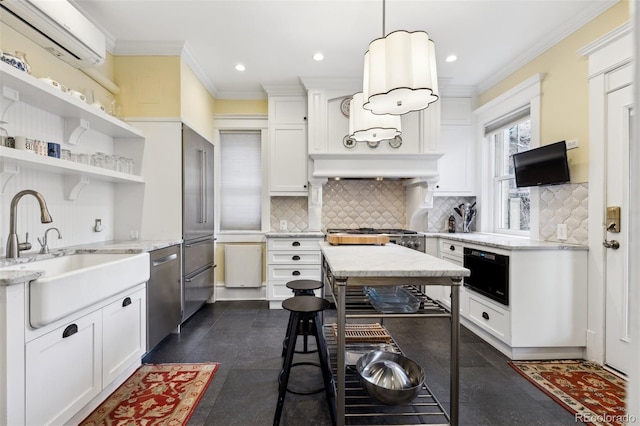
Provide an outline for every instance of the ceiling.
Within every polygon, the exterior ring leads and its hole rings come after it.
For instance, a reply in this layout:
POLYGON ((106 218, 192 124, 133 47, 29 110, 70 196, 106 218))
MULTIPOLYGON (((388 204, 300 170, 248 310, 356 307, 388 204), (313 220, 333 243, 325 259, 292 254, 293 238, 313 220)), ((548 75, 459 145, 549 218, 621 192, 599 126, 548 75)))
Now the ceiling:
MULTIPOLYGON (((193 69, 214 97, 222 99, 256 99, 267 97, 264 87, 299 85, 301 79, 361 82, 364 56, 370 41, 383 35, 383 0, 72 0, 108 36, 110 52, 117 55, 138 54, 180 54, 188 58, 193 69), (318 62, 312 59, 315 52, 322 52, 325 60, 318 62), (238 72, 233 68, 239 63, 246 65, 246 71, 238 72)), ((386 0, 385 30, 427 31, 436 44, 438 74, 441 89, 462 88, 473 93, 485 90, 617 2, 611 0, 386 0), (446 63, 445 56, 456 54, 458 61, 446 63)))

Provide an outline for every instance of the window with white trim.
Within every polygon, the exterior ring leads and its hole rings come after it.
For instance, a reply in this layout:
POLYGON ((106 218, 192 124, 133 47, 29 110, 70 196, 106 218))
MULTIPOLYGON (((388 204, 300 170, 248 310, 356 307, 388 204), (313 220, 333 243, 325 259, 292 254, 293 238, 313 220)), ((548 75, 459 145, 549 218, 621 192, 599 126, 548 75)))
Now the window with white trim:
POLYGON ((537 238, 539 233, 539 202, 537 189, 517 188, 515 182, 512 155, 517 152, 538 147, 540 143, 540 121, 541 83, 545 74, 536 74, 491 100, 474 111, 476 131, 481 145, 481 159, 480 166, 482 182, 477 200, 480 210, 480 232, 514 235, 533 238, 537 238))
POLYGON ((262 199, 261 131, 220 131, 220 231, 261 231, 262 199))
POLYGON ((529 107, 513 114, 507 119, 485 127, 485 131, 493 153, 493 175, 492 188, 494 204, 494 232, 501 233, 527 234, 530 228, 531 201, 529 188, 518 188, 515 181, 513 159, 513 154, 528 150, 531 143, 531 122, 529 116, 529 107))

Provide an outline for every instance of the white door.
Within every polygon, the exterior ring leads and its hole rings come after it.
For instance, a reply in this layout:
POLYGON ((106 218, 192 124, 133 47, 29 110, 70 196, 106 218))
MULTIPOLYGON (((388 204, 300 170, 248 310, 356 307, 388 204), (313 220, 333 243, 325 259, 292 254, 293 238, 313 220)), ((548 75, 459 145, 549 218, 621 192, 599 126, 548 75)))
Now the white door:
POLYGON ((607 121, 608 125, 606 155, 607 159, 606 190, 606 207, 620 207, 620 226, 618 230, 608 229, 606 223, 604 233, 605 237, 606 277, 605 333, 606 337, 605 356, 605 364, 627 374, 631 367, 630 319, 629 308, 630 304, 629 283, 628 277, 629 265, 628 253, 629 241, 628 231, 629 227, 628 205, 629 183, 629 143, 632 129, 631 124, 633 93, 631 85, 609 94, 607 98, 607 121))

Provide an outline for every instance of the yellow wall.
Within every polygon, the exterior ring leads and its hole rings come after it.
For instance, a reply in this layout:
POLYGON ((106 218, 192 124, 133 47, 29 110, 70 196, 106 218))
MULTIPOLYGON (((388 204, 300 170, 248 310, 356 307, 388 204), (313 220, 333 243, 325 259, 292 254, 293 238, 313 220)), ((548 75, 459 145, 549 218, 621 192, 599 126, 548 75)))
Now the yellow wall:
POLYGON ((181 93, 180 82, 181 63, 179 56, 115 56, 114 61, 114 82, 120 87, 121 92, 118 96, 118 100, 123 106, 123 116, 128 117, 154 117, 179 118, 181 113, 181 93))
POLYGON ((215 101, 205 87, 186 63, 182 60, 181 65, 181 116, 184 121, 210 141, 213 141, 213 117, 215 101))
POLYGON ((588 182, 589 134, 588 107, 589 103, 587 71, 587 58, 579 55, 578 50, 628 21, 630 17, 628 0, 623 0, 539 56, 493 87, 478 96, 479 105, 485 104, 538 72, 547 74, 542 82, 541 113, 541 146, 562 140, 579 139, 579 148, 568 151, 572 183, 588 182))
POLYGON ((219 114, 268 114, 268 100, 235 100, 217 99, 215 103, 214 113, 219 114))

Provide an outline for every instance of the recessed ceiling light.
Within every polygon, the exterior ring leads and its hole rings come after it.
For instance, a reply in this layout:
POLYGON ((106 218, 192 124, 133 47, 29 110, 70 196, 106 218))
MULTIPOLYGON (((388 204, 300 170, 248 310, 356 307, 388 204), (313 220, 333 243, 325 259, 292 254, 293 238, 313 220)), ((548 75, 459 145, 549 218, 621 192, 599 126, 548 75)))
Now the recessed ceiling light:
POLYGON ((446 57, 445 61, 449 63, 453 62, 457 60, 457 56, 455 55, 450 55, 446 57))
POLYGON ((239 71, 245 71, 246 69, 246 67, 242 64, 237 64, 235 67, 236 70, 239 71))
POLYGON ((316 61, 322 61, 324 58, 323 54, 319 52, 313 55, 313 59, 316 61))

